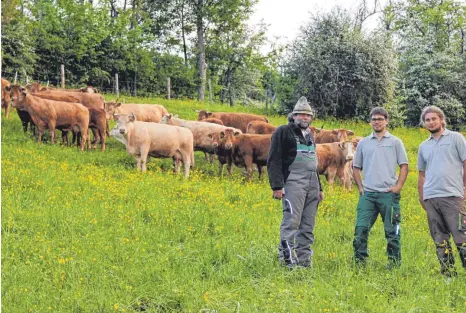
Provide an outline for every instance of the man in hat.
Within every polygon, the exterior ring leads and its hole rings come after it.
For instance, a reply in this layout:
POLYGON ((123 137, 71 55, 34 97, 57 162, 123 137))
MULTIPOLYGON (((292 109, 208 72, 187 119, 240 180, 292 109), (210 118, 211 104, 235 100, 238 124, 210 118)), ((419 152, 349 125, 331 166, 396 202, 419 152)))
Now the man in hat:
POLYGON ((283 216, 280 228, 279 259, 281 264, 291 268, 298 267, 310 267, 313 251, 311 247, 314 241, 314 228, 318 204, 324 198, 317 170, 317 159, 315 142, 309 127, 313 116, 313 112, 305 97, 301 97, 296 104, 287 124, 277 128, 273 134, 267 164, 268 176, 274 199, 282 200, 283 216))
POLYGON ((418 155, 418 168, 419 172, 418 183, 419 200, 427 215, 431 235, 436 247, 437 256, 441 267, 441 273, 448 277, 457 275, 454 265, 455 261, 450 243, 450 235, 452 236, 458 251, 463 268, 466 269, 466 210, 465 206, 466 192, 466 139, 459 133, 446 129, 445 113, 437 106, 429 106, 423 109, 421 116, 421 124, 431 133, 430 137, 420 145, 418 155))

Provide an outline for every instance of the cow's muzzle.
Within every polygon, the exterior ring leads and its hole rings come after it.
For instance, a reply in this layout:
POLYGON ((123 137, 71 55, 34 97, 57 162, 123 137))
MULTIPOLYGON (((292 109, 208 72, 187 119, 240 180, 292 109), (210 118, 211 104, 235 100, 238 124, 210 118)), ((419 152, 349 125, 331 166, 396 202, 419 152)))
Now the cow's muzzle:
POLYGON ((125 130, 123 129, 121 129, 119 130, 120 134, 125 134, 125 130))

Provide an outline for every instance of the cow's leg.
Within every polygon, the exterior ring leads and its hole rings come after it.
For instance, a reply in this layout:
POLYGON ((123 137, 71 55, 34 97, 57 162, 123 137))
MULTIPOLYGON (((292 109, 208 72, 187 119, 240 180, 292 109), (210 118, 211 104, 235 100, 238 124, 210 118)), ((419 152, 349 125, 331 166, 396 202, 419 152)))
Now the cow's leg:
POLYGON ((259 179, 262 179, 263 167, 258 165, 257 167, 259 176, 259 179))
POLYGON ((188 178, 191 164, 191 155, 188 153, 183 153, 182 155, 183 159, 184 171, 184 177, 187 178, 188 178))
POLYGON ((231 174, 232 176, 232 160, 230 156, 228 156, 227 159, 227 170, 230 176, 231 174))
POLYGON ((247 175, 246 177, 248 181, 249 180, 252 178, 253 166, 253 160, 252 155, 248 155, 244 156, 245 167, 247 175))
POLYGON ((331 166, 327 168, 327 177, 328 183, 329 185, 333 185, 336 174, 337 168, 333 166, 331 166))
POLYGON ((222 176, 224 163, 222 163, 222 160, 221 162, 219 158, 219 165, 218 172, 218 176, 222 176))
POLYGON ((142 172, 141 164, 142 160, 140 155, 137 155, 135 156, 136 160, 136 167, 137 171, 141 171, 142 172))
POLYGON ((147 160, 149 151, 148 147, 147 149, 141 149, 140 154, 141 152, 139 159, 141 172, 143 172, 143 173, 147 171, 147 160))
POLYGON ((51 139, 51 144, 54 144, 55 134, 55 125, 53 124, 49 124, 50 135, 51 139))
POLYGON ((209 157, 207 152, 204 151, 204 157, 205 161, 209 161, 209 157))
POLYGON ((7 103, 5 109, 5 118, 8 119, 9 117, 10 112, 11 108, 11 103, 7 103))
POLYGON ((101 151, 104 151, 105 150, 106 138, 106 133, 105 129, 100 129, 99 131, 101 138, 101 151))

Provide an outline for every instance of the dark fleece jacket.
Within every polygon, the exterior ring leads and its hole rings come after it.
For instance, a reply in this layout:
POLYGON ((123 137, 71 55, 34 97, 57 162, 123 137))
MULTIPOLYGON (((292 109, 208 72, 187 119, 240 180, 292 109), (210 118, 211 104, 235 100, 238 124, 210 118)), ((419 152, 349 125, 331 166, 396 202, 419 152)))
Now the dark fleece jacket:
MULTIPOLYGON (((289 174, 289 167, 293 162, 297 153, 295 136, 298 136, 301 144, 311 145, 315 145, 315 143, 311 133, 310 136, 310 141, 306 142, 301 130, 294 122, 291 122, 287 125, 283 125, 278 127, 273 134, 269 153, 267 161, 267 168, 270 186, 271 186, 272 190, 279 190, 283 188, 289 174)), ((319 175, 316 176, 319 178, 320 191, 322 191, 322 184, 321 186, 319 175)))

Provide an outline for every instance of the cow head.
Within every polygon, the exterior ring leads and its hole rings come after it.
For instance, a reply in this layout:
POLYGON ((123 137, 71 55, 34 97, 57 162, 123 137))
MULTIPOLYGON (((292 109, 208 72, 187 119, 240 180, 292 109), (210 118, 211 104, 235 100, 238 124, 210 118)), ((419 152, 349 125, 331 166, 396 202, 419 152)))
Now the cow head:
POLYGON ((118 127, 118 131, 123 135, 127 135, 129 129, 132 125, 136 119, 136 118, 133 113, 132 113, 128 115, 126 114, 114 114, 114 117, 117 122, 116 127, 118 127))
POLYGON ((208 118, 212 116, 212 112, 209 112, 204 110, 200 110, 199 112, 198 110, 198 119, 196 120, 200 121, 204 119, 208 118))
POLYGON ((10 91, 12 106, 20 110, 25 110, 25 107, 24 100, 28 93, 26 88, 22 86, 16 85, 12 85, 10 91))
POLYGON ((341 150, 342 148, 345 158, 346 161, 350 161, 354 159, 354 154, 353 143, 349 140, 345 142, 339 142, 338 145, 341 150))
POLYGON ((119 102, 105 102, 104 107, 106 115, 106 119, 109 120, 113 118, 115 118, 114 117, 116 110, 122 104, 119 102))
POLYGON ((171 125, 172 123, 172 119, 173 115, 168 113, 164 115, 159 123, 163 124, 167 124, 171 125))
POLYGON ((237 130, 232 128, 226 128, 225 130, 220 132, 220 136, 221 142, 224 146, 226 150, 231 150, 236 140, 236 138, 234 138, 242 133, 237 130))
POLYGON ((311 133, 314 139, 315 139, 316 135, 320 133, 321 131, 321 130, 313 126, 310 126, 309 128, 311 131, 311 133))
POLYGON ((345 142, 348 140, 348 136, 351 136, 355 134, 351 130, 339 129, 333 129, 332 132, 332 134, 337 135, 337 138, 339 142, 345 142))
POLYGON ((42 87, 41 82, 34 82, 36 83, 31 83, 26 85, 26 89, 31 92, 34 93, 39 92, 46 87, 42 87))

